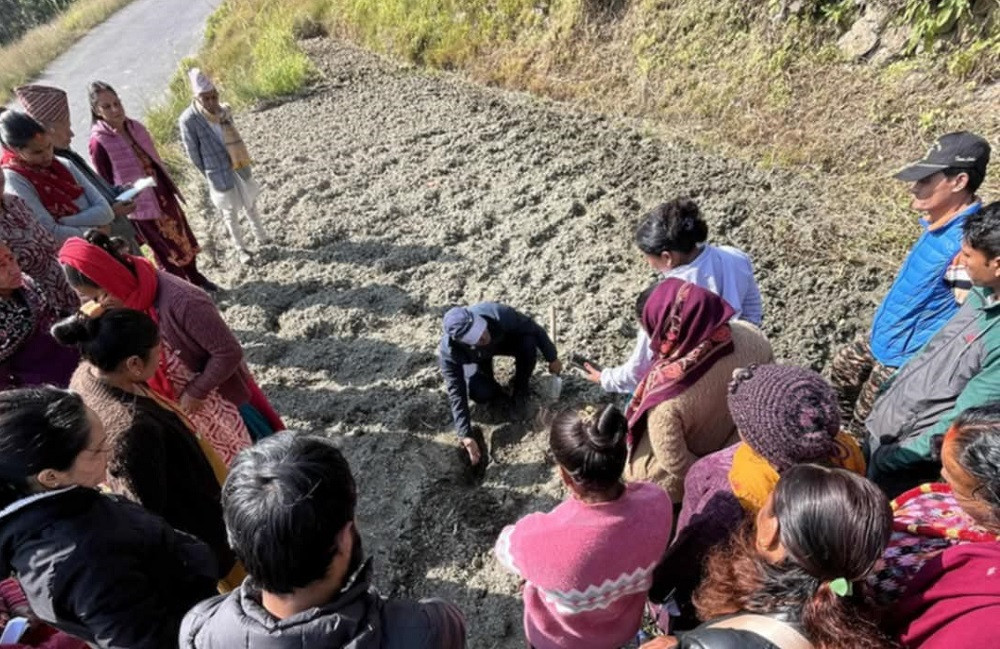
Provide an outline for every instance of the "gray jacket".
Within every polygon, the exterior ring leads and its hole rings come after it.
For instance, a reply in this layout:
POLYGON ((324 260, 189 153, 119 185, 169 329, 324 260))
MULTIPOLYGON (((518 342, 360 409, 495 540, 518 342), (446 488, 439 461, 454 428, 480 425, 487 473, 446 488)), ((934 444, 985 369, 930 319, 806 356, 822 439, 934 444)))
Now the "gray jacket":
POLYGON ((184 617, 178 642, 181 649, 243 649, 250 647, 277 649, 463 649, 467 646, 464 617, 454 605, 439 600, 415 601, 384 599, 370 584, 371 569, 369 560, 362 565, 335 599, 325 606, 313 608, 283 620, 276 619, 261 604, 260 591, 249 578, 238 588, 227 595, 216 596, 197 605, 184 617))
POLYGON ((891 378, 878 398, 866 422, 869 446, 873 454, 869 467, 870 477, 896 472, 904 472, 914 463, 934 460, 932 450, 934 438, 945 434, 953 421, 964 410, 1000 399, 1000 318, 1000 302, 993 299, 991 292, 982 288, 974 288, 969 293, 962 307, 932 339, 891 378))
POLYGON ((230 156, 221 137, 192 103, 182 114, 179 119, 179 128, 186 153, 194 165, 209 181, 216 191, 223 192, 230 190, 235 186, 234 174, 230 156))

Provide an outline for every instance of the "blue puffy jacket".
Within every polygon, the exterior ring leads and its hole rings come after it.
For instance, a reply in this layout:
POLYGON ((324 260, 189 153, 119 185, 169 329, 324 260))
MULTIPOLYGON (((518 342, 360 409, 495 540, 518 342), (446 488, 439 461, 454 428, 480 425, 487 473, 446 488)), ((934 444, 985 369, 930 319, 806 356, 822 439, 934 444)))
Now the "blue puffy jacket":
POLYGON ((965 217, 982 209, 978 202, 952 218, 945 226, 932 230, 925 230, 906 258, 893 284, 875 314, 870 337, 871 350, 876 360, 888 367, 900 367, 927 343, 930 339, 959 309, 951 286, 945 280, 945 272, 961 249, 962 233, 965 217))

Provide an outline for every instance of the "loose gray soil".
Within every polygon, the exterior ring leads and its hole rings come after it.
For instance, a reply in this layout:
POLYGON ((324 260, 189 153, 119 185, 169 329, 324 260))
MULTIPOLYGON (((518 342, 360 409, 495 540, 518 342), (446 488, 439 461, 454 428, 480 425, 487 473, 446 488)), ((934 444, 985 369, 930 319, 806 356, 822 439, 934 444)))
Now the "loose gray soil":
MULTIPOLYGON (((528 512, 549 509, 563 498, 562 488, 545 461, 546 440, 537 421, 507 424, 479 412, 494 460, 478 485, 471 485, 460 461, 434 354, 440 333, 440 317, 449 306, 489 299, 508 303, 546 322, 550 306, 558 310, 560 347, 612 364, 627 356, 633 339, 632 303, 653 274, 631 242, 639 216, 658 202, 683 194, 697 199, 712 227, 711 241, 741 246, 753 256, 764 296, 765 328, 780 359, 821 368, 835 347, 865 325, 895 266, 864 259, 843 260, 840 244, 858 215, 829 213, 817 188, 801 178, 715 158, 664 140, 642 124, 609 119, 527 96, 474 86, 454 77, 405 68, 339 43, 317 39, 306 44, 323 78, 307 97, 240 115, 238 124, 257 161, 255 174, 264 187, 260 207, 276 244, 261 250, 253 267, 242 268, 224 252, 208 270, 219 282, 234 287, 220 301, 226 318, 243 341, 254 373, 292 427, 324 432, 340 440, 360 482, 360 525, 383 592, 396 595, 445 597, 458 603, 468 616, 472 647, 522 647, 518 583, 499 568, 490 551, 500 529, 528 512)), ((609 399, 579 376, 568 376, 560 406, 609 399)), ((216 227, 217 250, 230 247, 216 227)))

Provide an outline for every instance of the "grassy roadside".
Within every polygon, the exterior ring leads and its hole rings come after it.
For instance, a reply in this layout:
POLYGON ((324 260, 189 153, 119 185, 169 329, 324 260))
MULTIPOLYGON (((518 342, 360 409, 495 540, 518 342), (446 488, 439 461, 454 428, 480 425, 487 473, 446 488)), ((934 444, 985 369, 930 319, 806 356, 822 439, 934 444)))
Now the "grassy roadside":
POLYGON ((92 28, 105 20, 133 0, 78 0, 71 7, 48 23, 32 29, 15 42, 0 48, 0 103, 6 103, 12 95, 12 89, 32 79, 52 61, 65 51, 92 28))
MULTIPOLYGON (((977 0, 987 19, 961 13, 950 26, 906 13, 909 8, 959 6, 966 0, 885 0, 900 6, 898 15, 913 22, 917 53, 881 67, 847 62, 836 48, 836 40, 850 22, 856 3, 850 0, 806 0, 806 14, 775 20, 775 0, 510 0, 227 0, 209 22, 207 44, 198 61, 225 85, 227 99, 243 104, 294 92, 311 79, 312 68, 296 47, 295 37, 329 32, 393 56, 431 67, 460 70, 474 79, 576 102, 603 112, 641 117, 664 134, 728 156, 792 170, 819 179, 835 202, 822 218, 862 215, 837 256, 884 254, 898 257, 913 239, 913 220, 906 216, 904 186, 886 179, 891 170, 923 151, 937 133, 964 128, 975 130, 1000 145, 1000 0, 977 0), (934 29, 952 29, 951 35, 936 42, 934 29)), ((181 83, 161 114, 151 117, 157 137, 169 141, 177 113, 187 101, 187 90, 181 83)), ((993 173, 983 193, 1000 197, 1000 174, 993 173)))
POLYGON ((233 1, 228 0, 210 17, 206 29, 206 42, 198 56, 182 60, 169 85, 166 99, 146 112, 146 123, 168 165, 175 169, 182 169, 184 157, 178 142, 177 119, 192 100, 186 72, 193 67, 201 67, 224 88, 223 100, 239 107, 264 99, 291 94, 302 89, 315 74, 312 64, 299 48, 294 35, 297 14, 294 9, 295 2, 286 3, 272 0, 233 1))

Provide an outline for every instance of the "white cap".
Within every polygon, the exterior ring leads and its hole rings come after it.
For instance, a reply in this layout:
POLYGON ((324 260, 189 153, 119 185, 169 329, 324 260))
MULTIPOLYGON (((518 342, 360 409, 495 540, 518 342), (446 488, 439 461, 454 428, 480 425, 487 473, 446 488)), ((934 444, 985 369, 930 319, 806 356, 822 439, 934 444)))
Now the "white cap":
POLYGON ((473 322, 468 331, 463 334, 460 339, 465 344, 472 346, 479 342, 480 339, 487 328, 487 321, 481 316, 477 315, 473 315, 473 322))
POLYGON ((215 87, 211 80, 198 68, 193 68, 189 70, 188 74, 193 94, 196 95, 200 95, 215 90, 215 87))

